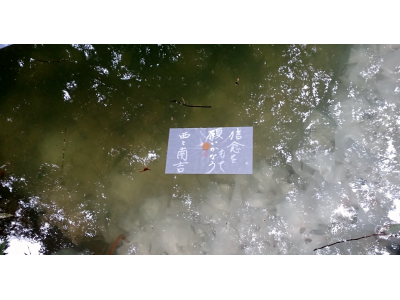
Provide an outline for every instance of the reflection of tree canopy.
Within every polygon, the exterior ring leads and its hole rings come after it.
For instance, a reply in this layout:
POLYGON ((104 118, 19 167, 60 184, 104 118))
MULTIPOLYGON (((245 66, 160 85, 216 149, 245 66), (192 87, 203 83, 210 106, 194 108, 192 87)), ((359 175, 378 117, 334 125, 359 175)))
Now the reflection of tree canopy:
POLYGON ((45 229, 41 228, 40 218, 44 213, 35 203, 34 199, 27 196, 24 196, 17 192, 11 192, 7 187, 0 186, 0 193, 1 197, 0 202, 0 208, 4 211, 11 213, 13 217, 5 219, 0 219, 0 239, 4 240, 11 237, 24 238, 36 241, 43 245, 42 250, 44 254, 51 254, 63 248, 73 246, 72 242, 63 236, 59 228, 55 226, 45 229))
MULTIPOLYGON (((22 210, 14 225, 0 221, 4 234, 24 235, 43 242, 48 254, 71 244, 71 239, 65 236, 64 223, 41 215, 45 211, 54 216, 62 208, 61 196, 69 198, 76 209, 64 210, 64 217, 94 235, 103 229, 84 222, 79 223, 85 210, 93 211, 95 220, 103 219, 105 228, 110 223, 106 205, 95 197, 102 194, 129 202, 128 196, 119 194, 118 190, 131 184, 125 177, 132 181, 136 171, 148 162, 158 158, 163 147, 160 143, 168 134, 168 127, 160 121, 172 118, 172 112, 190 122, 199 117, 196 109, 180 106, 169 101, 183 98, 191 105, 212 105, 213 110, 202 117, 206 124, 216 120, 221 116, 229 116, 232 122, 269 128, 256 133, 254 141, 268 141, 264 148, 280 147, 282 153, 289 153, 294 134, 311 110, 328 103, 337 84, 338 70, 332 69, 342 58, 335 56, 344 46, 252 45, 36 45, 22 46, 14 45, 0 50, 0 84, 2 88, 0 96, 0 116, 4 130, 0 131, 1 148, 0 160, 9 163, 8 168, 26 180, 23 196, 3 190, 1 204, 11 213, 22 210), (59 171, 64 146, 66 159, 64 172, 59 171), (41 192, 40 205, 32 204, 29 200, 41 192), (84 185, 89 192, 84 196, 78 194, 78 185, 84 185), (46 232, 41 229, 45 221, 51 224, 46 232), (46 191, 33 192, 35 188, 46 186, 46 191), (271 140, 274 131, 279 140, 271 140), (239 76, 241 85, 234 85, 239 76), (49 238, 55 241, 52 247, 49 238)), ((145 192, 150 194, 156 189, 141 177, 142 183, 136 189, 128 190, 130 197, 140 198, 145 192)), ((265 158, 267 149, 256 152, 265 158)), ((217 124, 232 127, 238 124, 217 124)))

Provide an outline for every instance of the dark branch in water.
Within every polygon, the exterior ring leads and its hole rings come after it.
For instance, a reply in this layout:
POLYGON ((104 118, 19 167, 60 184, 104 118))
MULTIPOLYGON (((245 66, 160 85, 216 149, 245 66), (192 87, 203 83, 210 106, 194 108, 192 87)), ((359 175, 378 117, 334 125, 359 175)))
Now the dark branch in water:
POLYGON ((194 107, 207 108, 211 108, 211 106, 196 106, 188 105, 184 103, 180 102, 176 100, 173 100, 169 102, 173 102, 189 107, 194 107))
POLYGON ((384 236, 395 237, 399 236, 397 234, 379 233, 377 234, 372 234, 370 235, 357 238, 351 239, 340 241, 327 245, 317 248, 312 251, 314 251, 328 247, 336 244, 350 241, 359 240, 364 238, 368 238, 374 236, 384 236))
POLYGON ((65 140, 66 133, 66 129, 65 127, 64 134, 64 138, 63 149, 62 158, 62 162, 61 171, 63 171, 64 159, 65 149, 65 145, 66 141, 65 140))
POLYGON ((50 61, 35 59, 34 60, 36 61, 50 63, 54 62, 58 62, 67 61, 67 59, 56 60, 50 61))

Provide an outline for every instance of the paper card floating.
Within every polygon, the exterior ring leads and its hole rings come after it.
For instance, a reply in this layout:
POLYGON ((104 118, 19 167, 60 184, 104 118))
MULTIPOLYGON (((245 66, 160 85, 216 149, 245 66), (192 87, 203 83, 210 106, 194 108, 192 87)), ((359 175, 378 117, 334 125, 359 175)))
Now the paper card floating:
POLYGON ((253 127, 214 127, 212 128, 171 128, 169 135, 166 167, 165 174, 252 174, 253 168, 253 127))

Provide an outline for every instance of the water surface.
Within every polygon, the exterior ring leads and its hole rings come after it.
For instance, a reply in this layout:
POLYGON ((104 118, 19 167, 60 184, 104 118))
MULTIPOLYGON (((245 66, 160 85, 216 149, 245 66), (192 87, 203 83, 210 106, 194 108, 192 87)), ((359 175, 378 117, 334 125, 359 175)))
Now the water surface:
POLYGON ((1 49, 0 134, 0 165, 2 172, 1 211, 14 215, 0 221, 2 239, 9 238, 8 254, 33 251, 47 254, 64 253, 105 254, 118 236, 123 233, 129 240, 118 243, 117 254, 296 254, 329 253, 354 254, 387 253, 393 243, 372 238, 325 248, 316 252, 312 249, 340 240, 374 233, 377 227, 398 217, 393 211, 398 195, 396 186, 397 130, 397 99, 393 97, 397 83, 397 48, 388 46, 306 45, 15 45, 1 49), (165 169, 169 128, 210 127, 254 126, 253 175, 167 175, 165 169), (211 109, 185 107, 170 101, 182 101, 191 105, 211 105, 211 109), (386 136, 393 140, 390 150, 382 142, 386 136), (394 90, 387 95, 378 89, 385 85, 394 90), (387 151, 391 151, 387 162, 382 161, 387 151), (146 165, 151 171, 139 172, 146 165), (391 111, 384 120, 384 111, 391 111))

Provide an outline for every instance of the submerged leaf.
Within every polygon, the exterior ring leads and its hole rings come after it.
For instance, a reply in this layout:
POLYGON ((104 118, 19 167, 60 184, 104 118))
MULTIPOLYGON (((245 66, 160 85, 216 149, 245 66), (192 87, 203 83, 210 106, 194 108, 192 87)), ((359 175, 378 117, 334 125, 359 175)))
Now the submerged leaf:
POLYGON ((13 215, 6 213, 0 213, 0 219, 11 217, 13 216, 13 215))

